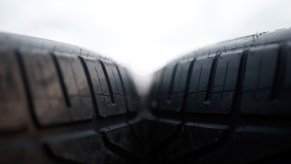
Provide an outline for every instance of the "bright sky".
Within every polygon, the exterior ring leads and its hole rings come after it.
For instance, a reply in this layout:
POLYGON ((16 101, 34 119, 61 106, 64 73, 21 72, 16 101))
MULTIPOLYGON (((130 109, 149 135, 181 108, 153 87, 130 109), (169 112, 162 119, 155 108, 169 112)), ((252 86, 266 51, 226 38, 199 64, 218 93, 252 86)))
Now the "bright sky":
POLYGON ((0 31, 29 35, 68 43, 83 47, 92 50, 109 57, 131 69, 135 73, 141 75, 147 75, 159 68, 171 60, 198 48, 202 46, 214 43, 220 41, 264 31, 270 31, 291 26, 291 0, 242 0, 238 1, 234 0, 158 0, 106 0, 102 1, 90 0, 0 0, 0 31))

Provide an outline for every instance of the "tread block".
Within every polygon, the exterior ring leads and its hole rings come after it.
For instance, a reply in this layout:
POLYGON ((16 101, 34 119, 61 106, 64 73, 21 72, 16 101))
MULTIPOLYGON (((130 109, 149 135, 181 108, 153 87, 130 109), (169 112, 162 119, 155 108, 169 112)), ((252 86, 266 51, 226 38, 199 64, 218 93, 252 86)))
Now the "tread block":
POLYGON ((253 91, 248 91, 244 92, 242 98, 241 97, 242 105, 241 104, 242 111, 243 113, 252 114, 271 114, 272 112, 272 102, 270 102, 270 98, 271 92, 270 90, 260 90, 262 91, 251 92, 253 91))
POLYGON ((184 101, 184 97, 186 86, 186 84, 189 68, 192 60, 188 60, 186 61, 182 61, 178 63, 176 67, 177 67, 176 70, 174 77, 172 93, 170 93, 170 97, 168 98, 169 102, 168 101, 169 105, 168 110, 177 112, 181 110, 184 101))
POLYGON ((185 92, 186 86, 187 77, 189 68, 192 61, 193 60, 188 60, 186 61, 182 61, 177 64, 176 72, 175 75, 173 85, 173 94, 177 93, 181 93, 185 92))
POLYGON ((132 125, 133 130, 135 133, 137 137, 143 144, 145 148, 152 152, 154 152, 158 149, 167 145, 171 142, 169 139, 174 136, 177 131, 178 131, 179 123, 175 122, 171 123, 166 122, 157 120, 158 121, 148 120, 142 120, 142 121, 132 125))
POLYGON ((26 69, 26 73, 32 96, 33 104, 35 112, 37 119, 41 126, 45 126, 57 124, 71 122, 71 117, 70 112, 65 102, 64 95, 61 88, 59 79, 58 74, 51 55, 47 53, 41 52, 24 52, 26 53, 21 53, 25 69, 26 69))
POLYGON ((126 98, 128 105, 128 111, 131 112, 137 111, 137 109, 139 104, 138 99, 138 95, 136 89, 132 80, 129 75, 129 73, 125 68, 121 67, 119 67, 119 69, 122 81, 123 81, 124 87, 126 98))
POLYGON ((189 94, 187 98, 188 98, 188 100, 187 107, 186 107, 188 112, 200 113, 204 113, 205 112, 204 103, 206 102, 204 102, 206 95, 206 93, 201 93, 197 94, 189 94))
POLYGON ((123 96, 118 95, 114 95, 115 100, 115 104, 114 108, 115 106, 115 111, 116 115, 121 114, 123 114, 127 112, 127 104, 125 98, 126 98, 123 94, 123 96))
POLYGON ((166 160, 173 160, 187 154, 191 153, 204 147, 215 143, 222 139, 224 135, 226 129, 218 129, 202 127, 197 126, 188 124, 183 127, 180 133, 174 142, 173 142, 165 149, 159 154, 158 155, 159 160, 163 161, 166 160))
POLYGON ((212 92, 221 92, 226 91, 235 90, 236 85, 238 76, 240 61, 242 57, 242 51, 237 51, 239 52, 233 52, 224 54, 219 57, 217 62, 217 66, 215 71, 213 88, 212 92))
POLYGON ((243 52, 244 51, 236 51, 238 52, 233 52, 224 54, 219 57, 217 61, 217 64, 216 69, 214 75, 214 81, 211 95, 209 97, 208 104, 205 105, 206 110, 204 111, 207 113, 223 113, 225 114, 230 112, 236 89, 236 87, 239 71, 240 64, 243 52))
POLYGON ((172 111, 179 112, 182 108, 184 97, 184 93, 180 94, 176 94, 171 96, 170 104, 171 102, 171 104, 169 108, 167 109, 170 111, 172 111))
POLYGON ((243 90, 241 104, 241 109, 243 113, 254 114, 270 114, 272 110, 273 103, 271 101, 272 88, 273 88, 275 76, 279 50, 279 45, 270 45, 268 46, 258 47, 250 49, 247 59, 242 90, 243 90))
POLYGON ((177 112, 181 110, 183 103, 184 96, 186 87, 186 84, 189 68, 192 60, 185 60, 187 61, 182 61, 174 65, 174 64, 168 67, 170 68, 164 68, 166 69, 164 74, 162 87, 162 91, 160 95, 161 99, 160 100, 160 109, 177 112))
POLYGON ((97 104, 98 113, 100 117, 105 117, 119 114, 126 113, 126 105, 125 98, 123 92, 119 75, 116 66, 112 63, 108 64, 110 63, 103 64, 104 63, 99 60, 90 58, 82 58, 84 59, 89 72, 90 77, 92 82, 94 93, 94 94, 97 104), (102 63, 104 66, 103 68, 102 63), (105 73, 106 70, 106 75, 105 73))
POLYGON ((101 117, 105 117, 113 115, 117 114, 115 112, 115 110, 113 104, 110 103, 112 103, 111 98, 107 96, 97 95, 95 96, 98 107, 98 110, 101 117))
POLYGON ((210 97, 210 102, 207 106, 207 109, 204 111, 207 113, 223 113, 225 114, 230 112, 232 108, 232 105, 235 93, 234 94, 234 90, 233 92, 227 92, 212 94, 210 97))
POLYGON ((133 131, 136 135, 138 140, 142 142, 146 149, 149 149, 150 151, 154 151, 158 148, 163 144, 168 143, 169 138, 171 138, 177 132, 179 124, 175 123, 170 123, 157 120, 156 121, 152 120, 143 120, 139 122, 131 125, 133 131))
POLYGON ((94 59, 90 58, 82 58, 86 61, 86 65, 88 69, 91 79, 91 81, 93 85, 94 94, 97 95, 103 95, 109 97, 110 97, 110 95, 107 82, 101 65, 99 61, 99 60, 94 59))
POLYGON ((156 148, 162 144, 166 142, 168 142, 169 138, 170 138, 173 136, 174 136, 178 129, 179 124, 175 123, 171 123, 160 121, 156 121, 158 122, 151 121, 153 122, 148 122, 149 125, 151 129, 151 134, 152 134, 149 139, 149 143, 151 143, 151 149, 155 149, 156 148))
POLYGON ((291 114, 291 109, 290 111, 291 103, 290 101, 291 97, 291 43, 290 41, 288 45, 287 43, 287 48, 285 56, 285 60, 283 64, 284 64, 285 68, 284 72, 282 85, 279 97, 279 100, 272 111, 273 114, 291 114))
POLYGON ((161 70, 158 71, 154 73, 152 82, 149 94, 150 102, 149 107, 150 105, 151 110, 156 110, 158 106, 158 100, 160 93, 159 95, 159 91, 160 87, 159 87, 161 84, 161 70))
POLYGON ((23 83, 20 72, 15 54, 9 51, 8 52, 3 49, 0 49, 0 131, 7 131, 23 129, 26 125, 27 120, 29 111, 23 83))
POLYGON ((124 95, 121 83, 121 80, 118 73, 117 68, 115 65, 115 64, 107 62, 102 61, 100 61, 104 64, 106 73, 107 73, 109 80, 109 82, 111 86, 113 94, 120 95, 124 95))
POLYGON ((154 75, 153 82, 150 94, 151 94, 151 98, 153 99, 157 99, 160 94, 159 92, 161 87, 160 88, 162 81, 162 71, 160 70, 154 73, 154 75))
POLYGON ((59 158, 70 161, 74 162, 83 163, 96 163, 97 160, 99 164, 100 163, 118 163, 120 162, 125 163, 124 160, 115 155, 110 151, 107 149, 103 143, 102 138, 100 135, 93 131, 86 131, 88 132, 83 132, 83 134, 79 134, 75 136, 72 136, 54 139, 55 140, 48 141, 47 145, 52 154, 59 158))
POLYGON ((250 49, 247 59, 243 84, 243 89, 244 91, 249 90, 253 90, 269 88, 273 86, 273 82, 275 74, 277 61, 279 50, 279 46, 277 45, 270 45, 268 46, 258 47, 250 49))
POLYGON ((80 120, 85 120, 92 119, 94 110, 94 108, 90 91, 88 83, 86 78, 85 73, 80 61, 77 57, 71 56, 57 56, 57 58, 62 74, 66 89, 69 99, 70 103, 70 107, 68 107, 73 120, 77 121, 80 120))
POLYGON ((174 64, 168 66, 163 69, 161 85, 159 86, 161 87, 159 93, 159 100, 158 105, 159 103, 159 109, 162 110, 166 110, 171 106, 170 97, 172 78, 174 76, 174 72, 176 65, 174 64))
POLYGON ((210 77, 210 74, 214 59, 214 57, 200 57, 199 59, 198 57, 194 63, 194 65, 192 71, 190 83, 189 92, 190 93, 204 92, 208 90, 207 89, 210 77))
POLYGON ((122 114, 127 112, 126 101, 122 86, 121 77, 120 78, 117 68, 117 66, 113 63, 99 61, 103 64, 101 65, 104 65, 103 70, 105 74, 105 78, 107 73, 107 75, 109 83, 108 85, 110 85, 109 92, 113 92, 111 94, 111 98, 113 106, 114 106, 115 114, 122 114))
POLYGON ((170 86, 172 78, 174 72, 175 66, 173 63, 172 65, 170 65, 166 67, 163 70, 162 77, 161 81, 162 80, 161 88, 160 93, 162 95, 168 95, 168 94, 170 90, 170 86))
POLYGON ((285 63, 284 63, 286 68, 285 69, 284 79, 282 92, 282 96, 285 97, 291 97, 289 93, 291 92, 291 41, 288 45, 287 50, 285 63))
MULTIPOLYGON (((256 129, 249 127, 242 127, 244 128, 237 129, 234 134, 230 139, 227 145, 229 149, 230 154, 224 154, 229 157, 230 163, 248 163, 252 162, 257 163, 262 163, 256 160, 259 160, 271 158, 284 153, 290 152, 291 144, 290 138, 291 134, 289 129, 279 129, 281 128, 275 129, 256 129)), ((220 163, 224 163, 222 160, 220 163)), ((289 159, 290 157, 288 153, 289 159)))
POLYGON ((141 147, 140 143, 138 143, 136 138, 134 137, 132 132, 129 126, 127 125, 128 126, 117 127, 119 128, 112 129, 105 131, 105 134, 111 143, 116 145, 127 151, 132 153, 133 154, 137 154, 141 155, 141 147))

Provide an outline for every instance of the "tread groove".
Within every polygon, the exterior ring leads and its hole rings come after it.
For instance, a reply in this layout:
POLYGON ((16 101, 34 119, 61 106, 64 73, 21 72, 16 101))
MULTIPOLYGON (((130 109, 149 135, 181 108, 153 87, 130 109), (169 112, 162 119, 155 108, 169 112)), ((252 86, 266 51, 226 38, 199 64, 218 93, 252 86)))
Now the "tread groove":
POLYGON ((129 107, 128 103, 129 104, 127 96, 127 92, 125 90, 124 82, 121 74, 120 71, 119 67, 116 65, 115 66, 117 70, 118 74, 118 75, 120 79, 122 89, 124 96, 126 108, 126 111, 129 112, 129 108, 127 107, 129 107))
POLYGON ((190 84, 191 80, 191 77, 194 65, 196 61, 196 59, 193 59, 190 64, 189 67, 187 74, 186 82, 185 86, 185 90, 183 98, 182 109, 181 107, 181 112, 186 112, 186 109, 188 101, 187 97, 189 93, 190 84))
MULTIPOLYGON (((222 88, 223 91, 221 92, 225 92, 228 90, 225 90, 225 86, 227 77, 227 73, 229 65, 229 61, 228 60, 227 65, 225 71, 226 76, 225 74, 223 85, 223 90, 222 88)), ((212 93, 214 93, 213 90, 212 93)), ((214 78, 215 80, 215 77, 214 78)), ((232 91, 232 90, 231 89, 231 91, 232 91)))
POLYGON ((209 80, 207 86, 206 97, 205 95, 204 101, 208 101, 211 94, 212 94, 212 90, 214 83, 215 76, 215 72, 217 67, 218 57, 219 59, 220 55, 216 55, 214 58, 214 61, 213 59, 211 69, 209 75, 209 80))
POLYGON ((273 85, 272 90, 270 97, 271 100, 275 100, 275 99, 279 98, 281 88, 283 80, 283 76, 285 72, 285 62, 284 64, 285 56, 284 56, 286 49, 285 51, 286 44, 282 44, 279 49, 277 60, 275 73, 273 85))
POLYGON ((28 105, 30 111, 31 117, 33 121, 35 126, 39 128, 40 126, 39 122, 35 113, 34 108, 32 95, 26 70, 23 59, 22 60, 22 55, 17 49, 14 53, 16 57, 20 70, 21 77, 24 85, 24 88, 28 104, 28 105))
POLYGON ((91 78, 87 65, 85 61, 82 57, 78 56, 80 57, 78 57, 81 62, 81 64, 84 70, 87 82, 88 82, 89 89, 90 91, 93 104, 96 114, 97 112, 97 117, 99 117, 99 113, 100 114, 97 106, 97 102, 95 97, 94 90, 91 78))
POLYGON ((66 105, 69 107, 71 107, 71 104, 70 99, 68 95, 67 88, 64 81, 64 77, 60 67, 60 65, 57 58, 55 54, 52 53, 50 54, 53 60, 54 65, 56 69, 58 78, 59 80, 62 91, 65 101, 66 105))
POLYGON ((115 104, 115 98, 114 97, 112 88, 108 74, 108 73, 104 64, 102 60, 99 60, 101 64, 105 77, 107 83, 110 96, 112 103, 115 104))
POLYGON ((169 89, 167 95, 167 100, 170 100, 171 98, 171 96, 173 92, 174 78, 175 80, 176 72, 178 64, 175 64, 173 72, 171 76, 171 79, 169 89))
MULTIPOLYGON (((232 120, 230 128, 230 133, 233 134, 235 130, 238 125, 238 123, 240 120, 241 116, 240 109, 239 105, 241 101, 241 92, 243 84, 245 71, 246 70, 247 58, 249 53, 249 49, 243 51, 240 61, 238 74, 237 79, 236 87, 235 91, 236 91, 234 96, 233 101, 231 105, 232 107, 231 114, 232 120)), ((230 137, 229 135, 228 137, 230 137)))

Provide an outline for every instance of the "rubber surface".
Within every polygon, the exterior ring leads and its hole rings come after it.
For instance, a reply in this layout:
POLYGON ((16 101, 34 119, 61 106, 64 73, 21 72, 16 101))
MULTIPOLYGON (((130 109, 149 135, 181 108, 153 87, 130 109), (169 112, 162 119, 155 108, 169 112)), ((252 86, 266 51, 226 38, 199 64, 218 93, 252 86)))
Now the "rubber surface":
POLYGON ((4 33, 0 33, 0 163, 130 163, 139 161, 139 153, 135 150, 139 149, 139 145, 134 142, 136 138, 129 123, 134 121, 139 105, 139 99, 132 80, 126 69, 110 60, 78 47, 42 39, 4 33))
POLYGON ((142 99, 138 96, 135 86, 127 70, 111 60, 87 50, 74 46, 47 40, 5 33, 0 33, 0 163, 138 163, 205 163, 209 164, 226 163, 291 163, 291 157, 291 47, 291 29, 267 33, 262 33, 232 40, 213 45, 196 51, 173 61, 155 73, 150 94, 142 99))
POLYGON ((207 47, 175 60, 156 72, 150 95, 148 99, 150 108, 155 117, 148 120, 154 124, 159 124, 160 133, 155 136, 156 140, 151 142, 154 146, 156 142, 161 143, 150 150, 152 163, 207 163, 211 164, 218 163, 291 163, 291 157, 291 77, 291 29, 267 33, 262 33, 224 42, 207 47))

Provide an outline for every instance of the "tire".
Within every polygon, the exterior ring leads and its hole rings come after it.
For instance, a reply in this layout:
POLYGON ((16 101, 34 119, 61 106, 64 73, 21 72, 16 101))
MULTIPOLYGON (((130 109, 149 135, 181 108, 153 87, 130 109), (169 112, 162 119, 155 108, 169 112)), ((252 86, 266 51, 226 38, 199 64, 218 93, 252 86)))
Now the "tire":
POLYGON ((149 97, 148 105, 154 117, 148 119, 156 128, 155 132, 160 132, 151 135, 149 141, 152 146, 150 151, 152 163, 207 163, 211 164, 222 163, 291 163, 291 157, 291 42, 291 29, 262 33, 219 43, 199 50, 175 60, 156 72, 149 97))
POLYGON ((263 33, 224 42, 201 49, 174 61, 155 73, 155 79, 149 96, 144 98, 150 101, 148 106, 142 105, 129 74, 126 69, 111 60, 81 48, 57 42, 11 34, 0 33, 0 163, 186 163, 290 163, 291 143, 291 123, 290 119, 291 95, 291 29, 267 33, 263 33), (151 113, 146 111, 138 112, 144 108, 149 108, 151 113))
POLYGON ((5 33, 0 33, 0 163, 125 163, 138 162, 140 156, 139 152, 140 146, 131 127, 134 123, 139 105, 139 99, 132 80, 127 70, 111 60, 89 51, 74 46, 47 40, 5 33))

